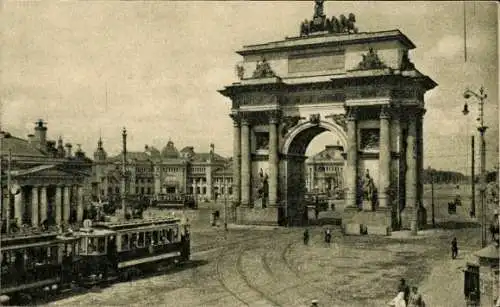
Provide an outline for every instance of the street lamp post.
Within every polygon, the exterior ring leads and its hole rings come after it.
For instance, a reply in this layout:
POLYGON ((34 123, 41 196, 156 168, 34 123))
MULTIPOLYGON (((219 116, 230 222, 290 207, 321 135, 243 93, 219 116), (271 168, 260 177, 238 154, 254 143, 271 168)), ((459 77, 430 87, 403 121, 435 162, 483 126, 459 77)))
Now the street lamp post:
MULTIPOLYGON (((481 86, 478 94, 468 89, 465 90, 463 95, 466 100, 472 97, 476 98, 479 104, 479 116, 476 120, 479 122, 479 126, 477 128, 480 134, 480 195, 481 217, 481 237, 482 247, 486 247, 486 229, 485 224, 486 214, 485 210, 486 170, 485 166, 486 162, 486 154, 485 133, 488 127, 484 125, 484 102, 488 95, 484 92, 484 88, 481 86)), ((464 105, 463 113, 468 115, 468 107, 467 102, 464 105)))
POLYGON ((431 203, 432 213, 431 211, 432 217, 432 224, 434 229, 435 227, 435 211, 434 194, 434 170, 431 169, 431 175, 430 173, 431 179, 431 203))

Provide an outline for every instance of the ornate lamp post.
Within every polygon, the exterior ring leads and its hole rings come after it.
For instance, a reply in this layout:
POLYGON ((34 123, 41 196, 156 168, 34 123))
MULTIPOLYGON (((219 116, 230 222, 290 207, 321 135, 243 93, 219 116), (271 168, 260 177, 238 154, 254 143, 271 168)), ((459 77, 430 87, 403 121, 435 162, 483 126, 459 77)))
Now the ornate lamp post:
MULTIPOLYGON (((479 94, 474 92, 469 89, 465 90, 463 95, 466 100, 472 97, 476 98, 479 104, 479 116, 476 120, 479 122, 479 126, 477 128, 480 134, 480 143, 481 148, 480 153, 480 194, 481 216, 481 237, 482 247, 486 247, 486 233, 485 220, 486 216, 485 211, 486 175, 485 167, 486 159, 486 154, 485 133, 487 128, 484 124, 484 102, 488 95, 484 92, 484 88, 482 86, 479 90, 479 94)), ((464 105, 463 113, 468 115, 468 107, 467 102, 464 105)))

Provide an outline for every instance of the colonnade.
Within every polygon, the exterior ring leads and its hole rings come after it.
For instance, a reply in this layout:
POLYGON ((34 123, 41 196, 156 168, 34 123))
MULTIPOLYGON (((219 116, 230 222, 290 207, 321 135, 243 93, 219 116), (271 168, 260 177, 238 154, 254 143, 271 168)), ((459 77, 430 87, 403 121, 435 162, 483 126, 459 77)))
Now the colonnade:
MULTIPOLYGON (((243 114, 232 115, 234 127, 233 160, 233 200, 238 203, 244 206, 250 206, 252 201, 252 195, 251 190, 252 186, 251 165, 251 144, 250 140, 251 136, 251 127, 249 119, 243 114)), ((269 133, 268 162, 269 162, 268 184, 269 188, 268 203, 268 207, 277 207, 278 198, 279 155, 278 133, 279 115, 275 112, 270 112, 267 114, 269 121, 268 127, 269 133)))
MULTIPOLYGON (((391 174, 392 152, 406 152, 406 156, 400 158, 400 164, 405 164, 405 197, 406 207, 415 208, 421 201, 421 194, 419 180, 422 172, 423 150, 422 129, 424 109, 405 109, 404 114, 397 109, 392 109, 387 106, 382 106, 379 115, 379 148, 378 169, 379 175, 377 183, 379 202, 379 207, 383 208, 391 206, 389 199, 388 190, 391 184, 391 174), (396 149, 390 145, 396 142, 391 142, 392 128, 393 124, 397 125, 396 133, 397 141, 401 142, 396 149), (401 151, 403 132, 403 125, 406 129, 406 151, 401 151)), ((346 173, 346 206, 351 207, 357 207, 356 191, 357 187, 359 152, 358 146, 359 142, 358 137, 358 121, 359 109, 350 106, 347 115, 347 139, 348 146, 347 150, 346 173)))
MULTIPOLYGON (((56 224, 69 223, 71 211, 71 196, 74 195, 73 204, 75 204, 75 198, 76 200, 76 220, 79 222, 83 220, 84 200, 84 192, 82 186, 64 186, 60 185, 55 187, 55 197, 52 206, 52 213, 55 220, 56 224)), ((45 185, 35 185, 31 187, 31 203, 26 205, 31 205, 31 224, 35 227, 39 226, 43 221, 47 220, 49 212, 49 201, 48 192, 49 186, 45 185)), ((14 217, 20 227, 22 225, 25 206, 25 204, 28 199, 28 195, 25 195, 25 189, 21 188, 19 193, 14 196, 14 217)))

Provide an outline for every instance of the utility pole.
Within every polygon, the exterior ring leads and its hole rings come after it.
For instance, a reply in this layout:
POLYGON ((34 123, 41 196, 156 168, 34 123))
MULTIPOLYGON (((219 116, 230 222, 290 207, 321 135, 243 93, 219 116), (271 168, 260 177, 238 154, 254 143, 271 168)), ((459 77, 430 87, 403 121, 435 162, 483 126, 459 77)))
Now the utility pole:
POLYGON ((476 209, 475 196, 476 198, 475 191, 475 141, 474 136, 471 136, 471 191, 472 195, 471 202, 471 209, 470 216, 475 218, 476 214, 476 209))
POLYGON ((225 231, 228 231, 227 222, 227 189, 228 187, 226 182, 224 185, 224 227, 225 231))
MULTIPOLYGON (((481 87, 478 94, 468 89, 465 90, 464 94, 464 98, 468 99, 473 96, 478 100, 479 106, 479 116, 476 120, 479 122, 479 126, 477 128, 480 134, 480 195, 481 217, 481 237, 482 247, 486 247, 486 206, 485 202, 486 190, 486 165, 485 167, 486 159, 486 154, 485 133, 488 127, 484 125, 484 102, 487 97, 487 93, 484 93, 484 89, 481 85, 481 87)), ((467 103, 465 103, 463 113, 466 114, 467 107, 467 103)))
POLYGON ((124 126, 122 133, 123 152, 122 155, 122 190, 121 188, 122 208, 123 216, 125 219, 126 215, 126 175, 127 177, 126 170, 126 151, 127 153, 126 146, 126 140, 127 134, 126 129, 124 126))
POLYGON ((431 203, 432 213, 431 211, 432 217, 432 224, 434 229, 435 227, 435 211, 434 194, 434 170, 431 169, 431 175, 430 173, 431 179, 431 203))
POLYGON ((12 151, 13 150, 9 149, 8 159, 7 172, 7 196, 6 217, 6 233, 8 234, 10 231, 10 221, 12 196, 11 185, 11 171, 12 155, 12 151))

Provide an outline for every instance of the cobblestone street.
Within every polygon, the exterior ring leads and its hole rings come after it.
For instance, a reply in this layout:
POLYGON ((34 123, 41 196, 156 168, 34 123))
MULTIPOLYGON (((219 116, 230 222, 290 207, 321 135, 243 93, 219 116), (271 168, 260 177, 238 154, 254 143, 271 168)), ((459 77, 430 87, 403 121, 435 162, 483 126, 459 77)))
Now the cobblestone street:
POLYGON ((366 237, 342 236, 339 229, 334 230, 333 242, 329 247, 323 241, 321 228, 311 228, 311 240, 309 246, 303 246, 301 239, 303 230, 299 228, 287 229, 231 227, 226 235, 221 228, 206 229, 201 233, 193 232, 193 263, 185 267, 130 282, 115 284, 107 288, 63 299, 49 304, 59 306, 109 306, 125 304, 131 306, 308 306, 312 299, 318 299, 322 306, 383 306, 393 297, 400 278, 405 277, 410 284, 420 286, 424 297, 430 306, 456 306, 444 300, 434 297, 442 293, 441 288, 450 277, 453 281, 448 284, 457 302, 461 299, 460 259, 450 265, 448 242, 452 236, 458 236, 460 243, 475 235, 475 229, 428 231, 417 238, 405 237, 366 237))

